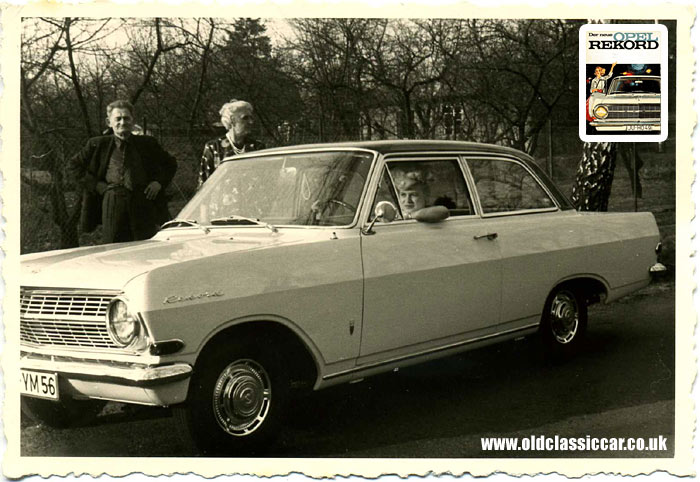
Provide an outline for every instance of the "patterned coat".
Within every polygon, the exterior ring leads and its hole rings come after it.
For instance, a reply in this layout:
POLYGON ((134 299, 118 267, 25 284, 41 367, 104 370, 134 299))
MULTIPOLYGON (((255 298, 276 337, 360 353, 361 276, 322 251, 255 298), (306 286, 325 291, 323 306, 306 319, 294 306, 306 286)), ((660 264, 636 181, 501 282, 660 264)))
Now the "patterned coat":
MULTIPOLYGON (((228 137, 224 136, 219 138, 206 142, 200 164, 198 188, 203 184, 225 158, 237 155, 228 137)), ((250 152, 266 148, 263 143, 256 140, 252 140, 244 145, 243 152, 250 152)))

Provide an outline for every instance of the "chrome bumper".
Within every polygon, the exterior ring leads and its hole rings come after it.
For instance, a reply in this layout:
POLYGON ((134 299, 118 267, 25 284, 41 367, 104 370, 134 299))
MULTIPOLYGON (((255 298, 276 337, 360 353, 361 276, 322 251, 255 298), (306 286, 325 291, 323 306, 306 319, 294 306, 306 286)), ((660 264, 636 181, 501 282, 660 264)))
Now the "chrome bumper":
POLYGON ((20 358, 20 369, 54 373, 58 374, 63 393, 74 398, 92 398, 150 405, 167 406, 185 401, 192 369, 191 365, 184 363, 178 363, 166 365, 141 365, 134 363, 96 361, 76 359, 69 359, 65 357, 50 357, 23 352, 20 358))
POLYGON ((659 277, 664 274, 667 270, 667 268, 662 263, 658 262, 657 262, 649 268, 649 272, 653 279, 659 277))
POLYGON ((627 119, 625 120, 606 121, 602 120, 596 121, 591 121, 589 124, 599 130, 624 130, 628 126, 648 126, 653 128, 649 130, 660 130, 661 128, 660 120, 656 119, 647 121, 627 119))

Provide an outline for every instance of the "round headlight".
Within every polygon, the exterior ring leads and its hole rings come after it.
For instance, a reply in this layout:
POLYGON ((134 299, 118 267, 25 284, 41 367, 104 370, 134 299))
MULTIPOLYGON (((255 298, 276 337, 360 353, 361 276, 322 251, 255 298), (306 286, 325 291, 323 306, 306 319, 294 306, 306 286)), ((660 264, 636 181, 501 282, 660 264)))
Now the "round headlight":
POLYGON ((594 113, 595 117, 602 119, 606 118, 608 115, 608 111, 607 107, 603 105, 599 105, 594 109, 594 113))
POLYGON ((137 317, 132 314, 128 308, 127 304, 123 299, 117 298, 110 303, 107 312, 107 326, 110 336, 114 342, 122 346, 128 346, 139 336, 140 330, 140 323, 137 317))

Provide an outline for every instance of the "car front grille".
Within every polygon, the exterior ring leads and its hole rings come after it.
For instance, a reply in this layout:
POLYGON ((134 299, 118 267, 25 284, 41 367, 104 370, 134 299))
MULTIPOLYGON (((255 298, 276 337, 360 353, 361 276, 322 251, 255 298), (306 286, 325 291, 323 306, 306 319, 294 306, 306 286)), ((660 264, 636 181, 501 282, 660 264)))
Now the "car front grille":
POLYGON ((77 290, 53 290, 22 288, 20 292, 20 342, 43 346, 80 347, 87 348, 120 348, 110 339, 105 322, 106 311, 110 302, 119 292, 101 292, 77 290))
POLYGON ((613 104, 611 105, 607 105, 608 111, 608 120, 631 119, 660 119, 660 115, 661 111, 660 104, 613 104))

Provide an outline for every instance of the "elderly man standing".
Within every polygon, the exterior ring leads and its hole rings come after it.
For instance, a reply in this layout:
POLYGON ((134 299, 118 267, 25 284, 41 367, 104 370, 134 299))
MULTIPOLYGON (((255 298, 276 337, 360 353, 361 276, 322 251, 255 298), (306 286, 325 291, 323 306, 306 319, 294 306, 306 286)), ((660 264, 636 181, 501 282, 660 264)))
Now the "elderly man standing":
POLYGON ((252 138, 252 133, 255 119, 252 104, 235 99, 223 105, 219 112, 222 123, 227 130, 226 134, 222 137, 208 141, 205 145, 200 165, 199 178, 199 187, 210 176, 224 158, 266 148, 261 142, 252 138))
POLYGON ((177 169, 176 160, 161 147, 153 137, 142 135, 131 135, 134 124, 134 109, 130 101, 118 100, 107 105, 107 121, 114 134, 91 138, 71 162, 71 168, 75 177, 84 188, 81 222, 81 230, 90 232, 101 222, 103 229, 102 242, 109 243, 148 239, 156 233, 159 226, 170 218, 164 193, 165 189, 170 183, 177 169))

